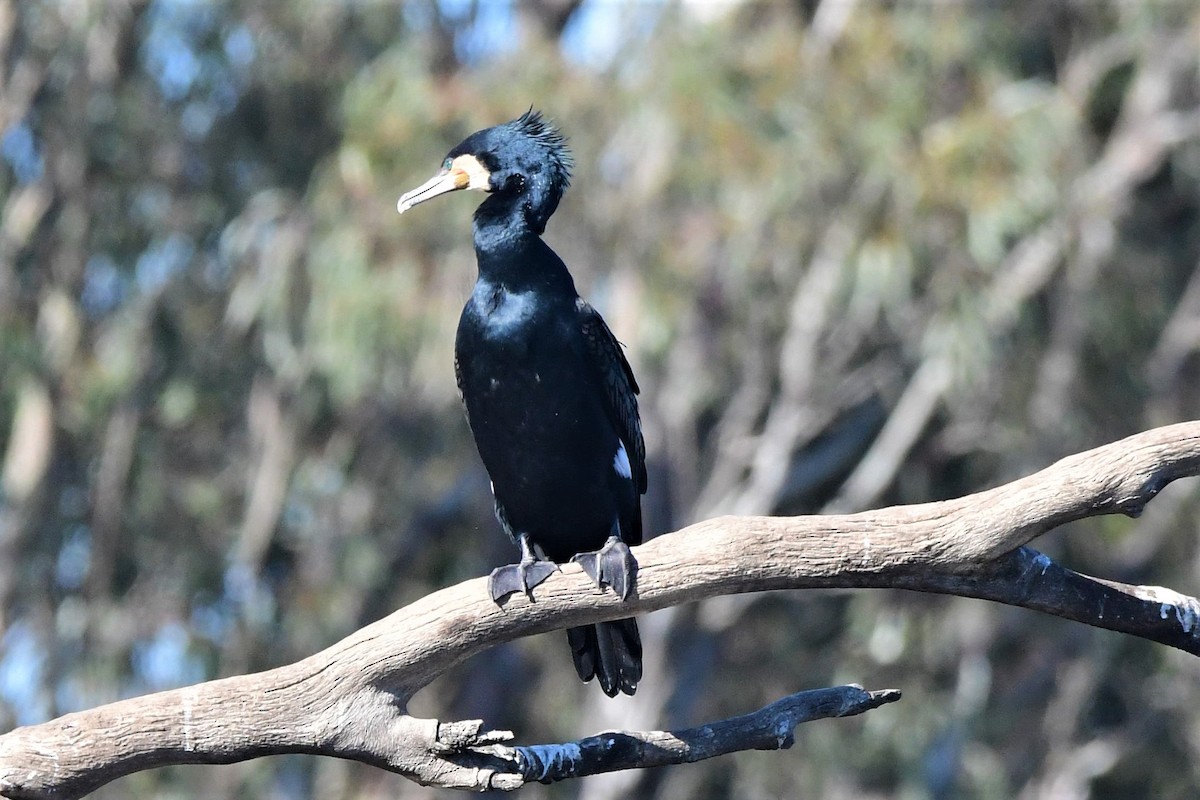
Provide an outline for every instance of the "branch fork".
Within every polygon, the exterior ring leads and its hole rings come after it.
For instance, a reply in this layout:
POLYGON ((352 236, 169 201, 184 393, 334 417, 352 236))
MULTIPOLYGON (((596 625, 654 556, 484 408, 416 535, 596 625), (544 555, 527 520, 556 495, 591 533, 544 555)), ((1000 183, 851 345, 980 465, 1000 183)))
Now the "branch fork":
POLYGON ((0 735, 0 798, 77 798, 122 775, 167 764, 236 762, 278 753, 310 753, 354 759, 405 775, 421 783, 460 789, 514 789, 528 782, 549 782, 615 770, 685 763, 745 749, 787 749, 797 725, 810 720, 857 714, 900 699, 898 691, 842 686, 794 694, 746 715, 680 731, 609 732, 562 744, 514 745, 511 731, 486 730, 480 720, 441 722, 410 717, 405 709, 412 694, 461 660, 505 641, 531 634, 625 617, 724 594, 819 587, 900 588, 975 597, 1032 609, 1151 640, 1200 656, 1200 601, 1167 588, 1125 584, 1075 573, 1025 545, 1034 538, 1069 521, 1112 512, 1136 516, 1168 482, 1200 473, 1200 421, 1157 428, 1063 460, 1029 477, 960 499, 834 516, 714 518, 653 540, 635 549, 639 567, 636 591, 625 602, 598 590, 578 565, 568 564, 536 589, 537 602, 515 595, 501 608, 490 600, 483 577, 429 595, 302 661, 260 673, 233 677, 117 702, 0 735))

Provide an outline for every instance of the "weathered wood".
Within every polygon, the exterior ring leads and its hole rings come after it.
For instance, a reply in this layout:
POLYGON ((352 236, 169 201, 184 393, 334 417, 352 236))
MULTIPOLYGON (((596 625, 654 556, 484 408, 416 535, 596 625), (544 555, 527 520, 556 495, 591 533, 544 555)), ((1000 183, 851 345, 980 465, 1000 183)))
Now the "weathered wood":
MULTIPOLYGON (((1155 429, 1063 460, 1031 476, 961 499, 837 516, 715 518, 657 538, 634 550, 640 564, 635 595, 624 603, 596 589, 576 565, 569 565, 536 589, 536 602, 515 595, 501 608, 490 601, 483 577, 438 591, 353 634, 325 650, 290 666, 126 700, 0 735, 0 796, 8 798, 74 798, 124 774, 165 764, 234 762, 276 753, 312 753, 355 759, 395 771, 421 782, 457 788, 516 788, 524 781, 672 762, 654 760, 651 749, 610 748, 588 762, 586 773, 569 759, 530 767, 552 750, 507 747, 501 734, 479 732, 479 725, 415 719, 406 714, 408 697, 451 666, 498 643, 526 635, 637 614, 723 594, 790 588, 837 587, 892 587, 982 597, 1136 635, 1200 655, 1200 606, 1194 598, 1156 587, 1135 587, 1083 576, 1063 568, 1022 545, 1059 524, 1109 512, 1135 516, 1169 481, 1200 473, 1200 421, 1155 429)), ((625 732, 623 741, 654 741, 679 734, 625 732)), ((762 737, 747 735, 720 752, 759 747, 762 737)))
POLYGON ((617 732, 604 733, 566 744, 514 747, 523 782, 549 782, 626 769, 653 767, 689 763, 744 750, 777 750, 790 748, 794 742, 794 729, 800 724, 816 720, 857 715, 900 699, 900 692, 893 690, 867 691, 858 686, 850 685, 801 692, 782 698, 752 713, 679 731, 617 732))

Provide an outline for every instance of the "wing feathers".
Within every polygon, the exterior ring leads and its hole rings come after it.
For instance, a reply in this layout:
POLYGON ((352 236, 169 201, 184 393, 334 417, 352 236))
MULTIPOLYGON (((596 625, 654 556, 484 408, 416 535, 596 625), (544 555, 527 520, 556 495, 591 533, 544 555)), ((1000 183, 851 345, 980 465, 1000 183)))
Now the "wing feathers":
POLYGON ((605 406, 623 444, 631 464, 634 483, 639 494, 645 494, 647 482, 644 441, 642 435, 637 402, 638 385, 620 344, 598 312, 580 298, 577 304, 584 339, 589 350, 590 362, 598 368, 600 381, 605 391, 605 406))

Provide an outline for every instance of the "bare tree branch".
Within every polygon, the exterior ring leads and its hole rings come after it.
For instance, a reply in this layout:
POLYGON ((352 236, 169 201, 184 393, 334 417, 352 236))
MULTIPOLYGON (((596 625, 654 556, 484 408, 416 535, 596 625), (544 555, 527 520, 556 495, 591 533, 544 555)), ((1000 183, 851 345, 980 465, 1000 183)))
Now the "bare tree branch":
POLYGON ((764 750, 788 749, 794 742, 793 731, 799 724, 820 719, 857 715, 900 699, 900 692, 893 690, 867 691, 858 686, 849 685, 796 693, 780 699, 757 711, 718 722, 674 732, 605 733, 565 745, 514 748, 524 781, 548 782, 618 770, 688 763, 749 749, 764 750))
POLYGON ((1060 461, 1034 475, 961 499, 837 516, 714 518, 656 539, 635 550, 640 564, 636 595, 624 602, 597 590, 575 564, 539 587, 535 602, 518 596, 501 607, 491 602, 482 577, 436 592, 296 664, 114 703, 0 735, 0 796, 8 798, 67 798, 80 796, 121 775, 165 764, 228 763, 276 753, 311 753, 353 759, 395 771, 423 783, 462 789, 514 788, 530 780, 550 780, 616 769, 687 761, 741 749, 786 746, 793 725, 808 719, 862 711, 897 698, 892 692, 872 693, 842 687, 779 702, 751 715, 684 732, 604 734, 571 744, 513 748, 503 744, 509 733, 482 732, 480 723, 423 721, 405 713, 413 693, 468 656, 520 636, 639 614, 711 596, 773 589, 827 587, 893 587, 985 598, 1139 636, 1200 656, 1200 604, 1194 599, 1160 587, 1135 587, 1080 575, 1023 546, 1036 536, 1072 520, 1113 512, 1136 516, 1166 484, 1181 477, 1200 474, 1200 421, 1155 429, 1060 461))

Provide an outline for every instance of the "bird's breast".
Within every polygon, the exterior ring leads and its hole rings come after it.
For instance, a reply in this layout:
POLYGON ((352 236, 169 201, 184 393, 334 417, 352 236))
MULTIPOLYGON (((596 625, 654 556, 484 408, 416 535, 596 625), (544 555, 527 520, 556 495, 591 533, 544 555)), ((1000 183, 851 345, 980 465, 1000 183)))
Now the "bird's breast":
POLYGON ((555 430, 595 415, 597 407, 589 377, 579 354, 578 333, 556 299, 531 291, 510 291, 481 284, 465 307, 455 348, 461 389, 473 424, 478 430, 504 428, 514 436, 538 436, 538 429, 555 430))
POLYGON ((510 291, 504 288, 481 283, 473 294, 466 311, 476 318, 481 336, 488 339, 521 338, 532 334, 539 311, 539 298, 534 291, 510 291))

